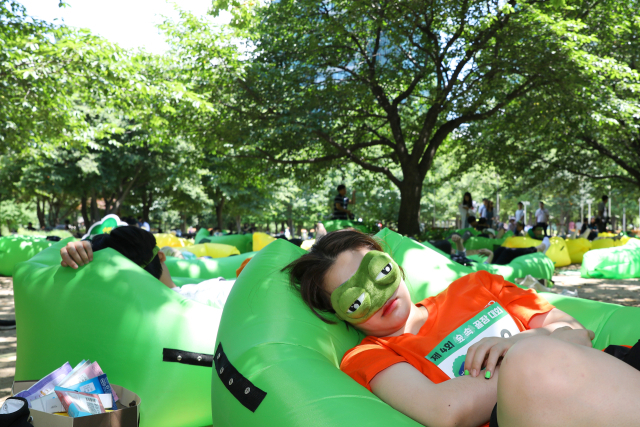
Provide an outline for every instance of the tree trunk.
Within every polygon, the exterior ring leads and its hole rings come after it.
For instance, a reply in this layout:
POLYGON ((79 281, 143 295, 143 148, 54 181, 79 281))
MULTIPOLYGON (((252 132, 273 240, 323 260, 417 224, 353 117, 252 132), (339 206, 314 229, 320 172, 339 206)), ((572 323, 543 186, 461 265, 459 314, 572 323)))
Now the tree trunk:
POLYGON ((181 229, 182 235, 185 235, 187 230, 186 221, 187 223, 187 217, 186 213, 181 213, 182 222, 181 223, 181 229))
POLYGON ((82 195, 81 200, 81 213, 84 221, 85 229, 85 233, 87 233, 91 225, 92 225, 91 220, 88 213, 87 206, 87 197, 82 195))
POLYGON ((242 232, 241 221, 242 217, 240 215, 236 215, 235 218, 236 226, 238 234, 239 234, 242 232))
POLYGON ((412 179, 406 176, 400 188, 401 197, 400 208, 398 216, 398 233, 409 236, 413 236, 419 234, 420 230, 420 206, 423 180, 416 177, 412 179))
POLYGON ((91 209, 90 208, 91 218, 91 222, 94 223, 98 221, 99 219, 99 214, 96 197, 96 191, 92 189, 91 201, 90 205, 91 209))
POLYGON ((45 214, 45 201, 43 198, 42 202, 42 206, 40 203, 41 201, 39 197, 37 197, 36 200, 37 215, 40 226, 40 228, 46 227, 45 214))
POLYGON ((221 196, 218 203, 216 204, 215 204, 217 223, 221 231, 223 228, 223 209, 225 202, 225 197, 221 196))
POLYGON ((145 190, 143 194, 142 201, 143 201, 142 212, 142 216, 145 222, 150 222, 149 217, 150 209, 153 203, 153 193, 145 190))

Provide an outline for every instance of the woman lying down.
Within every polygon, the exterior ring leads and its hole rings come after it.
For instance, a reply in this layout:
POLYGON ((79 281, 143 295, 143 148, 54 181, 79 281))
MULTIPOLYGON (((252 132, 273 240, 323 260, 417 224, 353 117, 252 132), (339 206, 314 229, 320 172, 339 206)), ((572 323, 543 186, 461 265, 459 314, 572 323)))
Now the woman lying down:
POLYGON ((222 309, 236 280, 227 280, 222 277, 203 281, 197 284, 190 284, 179 287, 175 285, 165 263, 166 256, 156 245, 156 240, 152 233, 133 226, 124 226, 113 229, 110 234, 102 234, 96 235, 90 240, 69 242, 60 252, 62 258, 61 266, 76 269, 92 261, 94 252, 108 248, 116 250, 149 273, 163 284, 186 298, 218 308, 222 309))
MULTIPOLYGON (((340 369, 394 408, 426 426, 478 426, 485 425, 505 427, 550 426, 639 426, 640 372, 631 365, 592 347, 593 332, 586 329, 571 316, 554 307, 531 290, 523 290, 495 275, 482 271, 468 275, 454 282, 442 293, 413 305, 401 269, 373 238, 352 229, 326 234, 308 253, 287 266, 293 284, 312 311, 325 322, 333 323, 321 315, 321 311, 331 312, 368 335, 363 341, 344 355, 340 369)), ((629 354, 636 354, 640 348, 637 344, 629 354)))

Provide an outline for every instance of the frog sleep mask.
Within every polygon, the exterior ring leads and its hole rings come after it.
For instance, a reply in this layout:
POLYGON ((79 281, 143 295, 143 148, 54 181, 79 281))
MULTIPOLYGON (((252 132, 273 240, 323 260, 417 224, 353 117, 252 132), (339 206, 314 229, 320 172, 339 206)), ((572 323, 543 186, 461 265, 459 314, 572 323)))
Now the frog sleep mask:
POLYGON ((396 262, 386 253, 378 251, 370 251, 364 256, 356 273, 344 283, 334 290, 331 296, 331 304, 336 313, 337 317, 352 324, 358 324, 364 322, 373 316, 377 311, 381 309, 397 289, 402 279, 400 269, 396 262))

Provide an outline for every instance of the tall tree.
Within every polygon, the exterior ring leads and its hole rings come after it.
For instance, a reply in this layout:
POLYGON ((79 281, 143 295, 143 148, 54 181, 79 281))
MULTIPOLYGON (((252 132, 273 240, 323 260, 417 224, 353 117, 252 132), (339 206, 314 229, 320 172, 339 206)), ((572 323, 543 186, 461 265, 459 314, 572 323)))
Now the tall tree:
MULTIPOLYGON (((492 117, 512 102, 538 87, 554 85, 556 73, 570 73, 579 66, 580 52, 568 57, 555 55, 565 44, 558 34, 560 28, 565 33, 573 31, 563 13, 545 2, 455 1, 341 1, 323 2, 300 0, 272 2, 255 10, 254 19, 241 9, 234 22, 240 23, 241 37, 249 38, 244 50, 245 66, 232 68, 231 64, 241 56, 216 57, 220 68, 236 70, 233 80, 226 79, 210 97, 222 107, 223 115, 213 127, 239 154, 290 163, 352 162, 389 180, 399 189, 401 196, 398 223, 400 233, 418 233, 421 194, 424 181, 442 144, 457 128, 492 117)), ((220 1, 216 6, 223 7, 240 2, 220 1)), ((208 61, 201 50, 198 60, 208 61)))

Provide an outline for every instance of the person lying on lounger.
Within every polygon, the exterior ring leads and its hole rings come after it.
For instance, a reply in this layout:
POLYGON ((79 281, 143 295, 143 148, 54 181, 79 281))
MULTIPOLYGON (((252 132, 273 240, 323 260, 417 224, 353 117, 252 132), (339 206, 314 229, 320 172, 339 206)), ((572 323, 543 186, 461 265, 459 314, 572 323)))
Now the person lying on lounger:
POLYGON ((550 246, 550 241, 548 237, 545 237, 542 243, 538 246, 527 248, 509 248, 496 245, 494 251, 487 249, 472 250, 466 251, 462 239, 459 235, 455 234, 451 236, 451 240, 455 243, 456 247, 455 253, 451 253, 451 259, 463 265, 467 265, 475 261, 467 258, 467 255, 479 254, 487 257, 484 263, 486 264, 507 265, 515 259, 521 256, 538 252, 546 253, 550 246))
POLYGON ((353 230, 342 230, 328 234, 304 255, 287 266, 292 285, 315 315, 327 323, 336 323, 322 314, 328 312, 362 331, 368 337, 344 355, 339 368, 394 408, 422 424, 429 426, 477 426, 526 427, 553 426, 571 427, 639 425, 637 406, 640 401, 640 371, 610 355, 592 348, 593 332, 586 329, 573 317, 554 307, 532 290, 523 290, 496 275, 483 271, 470 274, 455 281, 442 293, 413 304, 402 270, 374 238, 353 230))
POLYGON ((70 242, 60 250, 62 266, 76 269, 93 261, 93 253, 111 247, 138 265, 169 288, 175 291, 184 297, 198 302, 216 307, 223 308, 235 280, 227 280, 221 277, 204 281, 197 284, 184 285, 180 287, 176 286, 165 263, 166 255, 157 248, 155 236, 151 233, 135 226, 124 226, 115 228, 108 234, 102 234, 94 235, 91 241, 87 240, 70 242))

